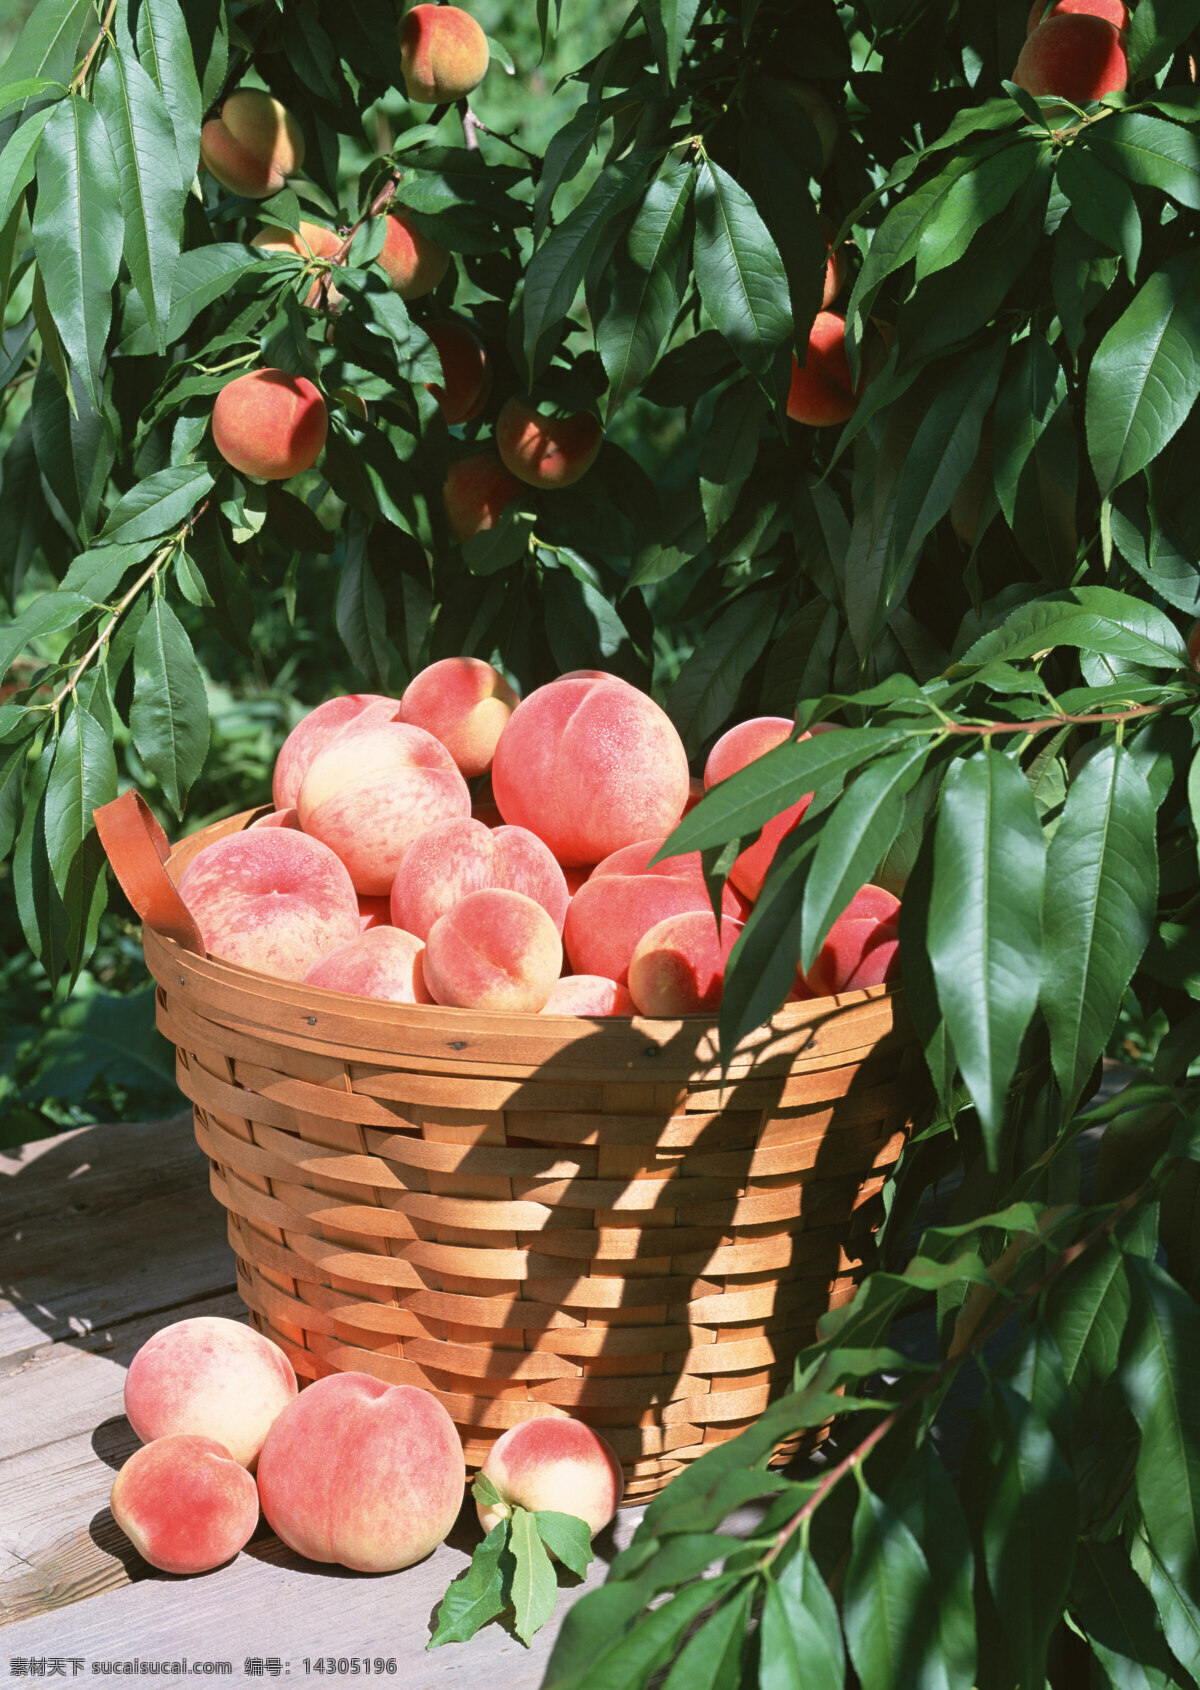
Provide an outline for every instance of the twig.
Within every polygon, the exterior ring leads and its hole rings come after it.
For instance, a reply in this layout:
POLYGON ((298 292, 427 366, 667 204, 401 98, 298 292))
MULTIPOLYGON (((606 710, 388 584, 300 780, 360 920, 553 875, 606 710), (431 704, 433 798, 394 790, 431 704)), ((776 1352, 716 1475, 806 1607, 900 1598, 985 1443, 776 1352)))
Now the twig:
MULTIPOLYGON (((331 265, 343 265, 354 238, 365 222, 384 211, 391 204, 403 175, 398 169, 394 169, 385 185, 375 196, 368 207, 351 227, 339 246, 328 260, 331 265)), ((330 271, 323 271, 320 277, 315 280, 304 301, 306 307, 315 309, 319 304, 323 309, 327 304, 330 271)))
POLYGON ((76 93, 83 89, 87 75, 96 54, 109 35, 117 7, 118 0, 111 0, 107 12, 101 24, 100 31, 90 46, 79 70, 71 82, 69 92, 76 93))
POLYGON ((1032 721, 973 724, 957 723, 948 719, 943 722, 939 731, 954 734, 987 736, 998 733, 1021 733, 1032 734, 1068 724, 1086 724, 1108 722, 1119 722, 1159 712, 1175 702, 1172 698, 1160 703, 1135 705, 1124 711, 1078 714, 1062 713, 1043 719, 1032 721))
POLYGON ((502 142, 531 162, 540 166, 543 161, 513 139, 511 135, 496 131, 488 126, 474 113, 467 99, 463 98, 456 103, 462 125, 466 147, 471 150, 479 150, 478 134, 483 134, 502 142))
MULTIPOLYGON (((1013 1297, 987 1324, 977 1330, 971 1342, 956 1353, 947 1356, 936 1370, 877 1424, 851 1452, 825 1474, 808 1500, 777 1534, 771 1546, 758 1564, 763 1571, 770 1566, 796 1531, 800 1529, 845 1475, 861 1466, 871 1452, 905 1412, 936 1391, 942 1383, 968 1359, 980 1353, 1011 1316, 1013 1308, 1038 1297, 1095 1242, 1112 1233, 1121 1218, 1138 1204, 1155 1183, 1152 1176, 1121 1200, 1094 1229, 1061 1252, 1046 1273, 1013 1297)), ((1029 1248, 1039 1247, 1044 1241, 1040 1236, 1029 1248)))

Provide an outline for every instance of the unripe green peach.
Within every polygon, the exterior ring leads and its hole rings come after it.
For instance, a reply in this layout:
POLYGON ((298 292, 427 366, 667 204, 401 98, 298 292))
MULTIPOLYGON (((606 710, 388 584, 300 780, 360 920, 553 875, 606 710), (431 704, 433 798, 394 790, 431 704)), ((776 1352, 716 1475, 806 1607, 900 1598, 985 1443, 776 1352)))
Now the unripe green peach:
POLYGON ((218 450, 235 471, 264 480, 283 480, 312 466, 322 449, 327 433, 327 410, 322 396, 312 382, 277 369, 255 370, 226 384, 218 393, 213 413, 213 437, 218 450))
POLYGON ((219 116, 205 123, 201 132, 201 161, 218 182, 232 192, 250 198, 265 199, 281 191, 287 179, 302 168, 305 150, 303 135, 295 119, 280 102, 261 90, 246 88, 235 90, 225 101, 219 116))
POLYGON ((399 25, 398 35, 406 90, 410 101, 434 105, 456 100, 469 94, 482 80, 489 63, 489 48, 485 33, 473 17, 459 7, 422 4, 411 7, 399 25))

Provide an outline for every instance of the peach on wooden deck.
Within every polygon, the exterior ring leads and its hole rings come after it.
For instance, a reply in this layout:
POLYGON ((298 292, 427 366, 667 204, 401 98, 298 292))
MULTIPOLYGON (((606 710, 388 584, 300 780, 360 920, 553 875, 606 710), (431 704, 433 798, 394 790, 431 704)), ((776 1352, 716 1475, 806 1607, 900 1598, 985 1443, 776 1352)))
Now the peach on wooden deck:
POLYGON ((236 1556, 253 1534, 259 1516, 259 1500, 254 1478, 218 1440, 201 1435, 169 1434, 139 1448, 121 1467, 113 1484, 110 1505, 114 1520, 149 1565, 167 1573, 188 1575, 210 1571, 236 1556))

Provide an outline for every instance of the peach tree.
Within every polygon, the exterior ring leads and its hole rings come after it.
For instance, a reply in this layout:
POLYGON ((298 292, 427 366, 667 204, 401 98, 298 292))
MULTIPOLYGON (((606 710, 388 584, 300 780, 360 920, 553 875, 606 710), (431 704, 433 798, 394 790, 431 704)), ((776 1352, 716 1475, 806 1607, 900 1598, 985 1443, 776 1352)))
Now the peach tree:
MULTIPOLYGON (((923 1047, 930 1105, 889 1192, 880 1266, 802 1357, 791 1389, 754 1429, 697 1462, 654 1503, 602 1588, 572 1609, 547 1671, 557 1690, 894 1688, 1200 1684, 1200 909, 1197 643, 1186 635, 1200 611, 1200 142, 1200 0, 1083 0, 1083 21, 992 0, 618 0, 588 15, 596 51, 552 88, 538 55, 576 40, 576 0, 524 14, 478 0, 491 68, 455 8, 442 8, 425 61, 388 0, 40 0, 0 75, 3 485, 0 489, 0 841, 25 942, 51 981, 71 985, 95 946, 108 891, 90 816, 128 778, 176 821, 205 770, 214 648, 252 676, 267 610, 307 608, 297 667, 308 706, 339 680, 392 693, 429 660, 466 651, 494 660, 523 691, 577 666, 609 669, 654 691, 697 762, 728 722, 760 712, 794 716, 798 735, 719 786, 678 828, 675 848, 702 850, 714 890, 740 847, 800 793, 816 796, 778 854, 732 960, 720 1023, 726 1049, 774 1010, 861 883, 900 891, 905 997, 923 1047), (835 1415, 833 1450, 815 1476, 767 1472, 774 1444, 835 1415), (233 385, 265 369, 312 426, 297 450, 287 412, 242 406, 233 385), (1140 1025, 1132 1083, 1095 1096, 1102 1057, 1132 1015, 1140 1025), (892 1344, 899 1318, 925 1310, 938 1344, 924 1359, 892 1344), (951 1175, 959 1184, 934 1226, 920 1199, 951 1175), (1100 1134, 1099 1175, 1082 1181, 1077 1145, 1100 1134), (746 1502, 759 1511, 740 1539, 719 1529, 746 1502)), ((477 1619, 515 1600, 505 1562, 493 1557, 461 1598, 477 1619)))

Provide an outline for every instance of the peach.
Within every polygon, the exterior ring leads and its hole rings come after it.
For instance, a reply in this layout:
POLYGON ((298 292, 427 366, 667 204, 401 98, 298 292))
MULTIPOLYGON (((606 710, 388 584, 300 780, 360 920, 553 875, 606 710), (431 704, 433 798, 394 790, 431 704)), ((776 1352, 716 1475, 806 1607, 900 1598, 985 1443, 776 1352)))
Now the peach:
POLYGON ((1200 620, 1194 622, 1187 636, 1186 647, 1189 661, 1193 669, 1200 674, 1200 620))
POLYGON ((702 800, 705 790, 703 779, 692 775, 689 779, 689 790, 684 809, 685 816, 702 800))
POLYGON ((497 744, 491 773, 496 802, 506 821, 529 829, 545 841, 561 865, 571 867, 594 864, 626 845, 670 832, 681 818, 690 789, 686 749, 669 717, 647 695, 615 677, 565 677, 533 691, 513 712, 497 744))
POLYGON ((612 1520, 625 1492, 622 1467, 610 1445, 597 1431, 567 1416, 542 1416, 521 1422, 503 1433, 490 1449, 480 1470, 502 1499, 495 1505, 476 1504, 480 1524, 486 1533, 516 1506, 532 1511, 551 1510, 583 1518, 593 1536, 612 1520))
POLYGON ((392 925, 380 925, 360 932, 354 939, 319 958, 304 976, 304 983, 322 988, 399 1003, 426 1003, 432 1001, 424 983, 422 967, 423 940, 392 925))
POLYGON ((465 1488, 465 1465, 460 1438, 446 1409, 431 1393, 410 1385, 389 1385, 363 1372, 341 1372, 311 1383, 275 1424, 263 1448, 257 1475, 263 1513, 272 1528, 288 1547, 316 1562, 335 1562, 363 1572, 391 1572, 418 1562, 445 1539, 459 1512, 465 1488))
POLYGON ((453 426, 472 420, 484 407, 490 394, 492 382, 491 367, 483 342, 467 325, 455 319, 441 319, 425 325, 426 332, 437 350, 443 371, 443 383, 425 383, 427 390, 436 398, 447 423, 453 426))
POLYGON ((451 535, 457 542, 462 543, 496 526, 506 508, 523 490, 521 482, 506 469, 496 452, 489 449, 458 460, 450 466, 443 487, 443 502, 451 535))
POLYGON ((423 233, 408 214, 400 211, 387 212, 384 245, 377 259, 388 278, 391 288, 405 301, 421 298, 434 290, 445 276, 450 264, 450 252, 423 233))
POLYGON ((1121 0, 1059 0, 1047 10, 1046 0, 1034 0, 1027 22, 1027 38, 1042 23, 1051 17, 1073 14, 1088 14, 1106 19, 1120 32, 1125 33, 1129 29, 1130 13, 1121 0))
POLYGON ((516 395, 501 408, 496 424, 496 446, 504 466, 519 480, 535 488, 554 489, 572 485, 584 476, 597 458, 603 441, 603 426, 592 412, 580 412, 564 417, 546 415, 516 395))
POLYGON ((616 981, 592 974, 575 974, 561 977, 552 988, 550 996, 540 1014, 596 1017, 616 1015, 633 1015, 634 1003, 627 988, 616 981))
POLYGON ((284 480, 312 466, 325 444, 328 422, 326 403, 312 382, 277 369, 257 369, 234 379, 219 390, 212 414, 213 439, 219 453, 237 472, 262 480, 284 480))
POLYGON ((562 967, 562 945, 553 920, 542 906, 520 892, 490 887, 469 893, 435 922, 427 937, 424 964, 425 981, 436 1002, 448 1006, 535 1014, 544 1006, 562 967))
POLYGON ((244 88, 236 90, 225 99, 220 115, 203 124, 200 141, 201 163, 218 182, 230 191, 248 198, 265 199, 281 191, 288 179, 303 167, 305 148, 303 135, 295 119, 280 102, 261 90, 244 88))
POLYGON ((720 1005, 726 964, 743 924, 730 918, 723 918, 719 934, 711 908, 667 917, 642 936, 633 952, 628 971, 629 992, 640 1014, 672 1018, 715 1011, 720 1005))
POLYGON ((357 893, 370 896, 388 895, 405 850, 430 826, 454 816, 470 816, 470 793, 449 752, 429 733, 404 723, 392 721, 333 738, 311 761, 303 777, 296 804, 304 831, 332 849, 346 866, 357 893))
POLYGON ((345 866, 327 844, 298 830, 280 827, 232 834, 203 847, 186 867, 177 890, 199 926, 208 953, 282 979, 299 980, 316 957, 353 937, 360 929, 355 890, 345 866))
POLYGON ((1120 34, 1106 18, 1078 11, 1054 16, 1034 29, 1021 49, 1011 80, 1032 95, 1056 95, 1078 106, 1096 100, 1108 93, 1125 89, 1128 78, 1128 66, 1120 34))
MULTIPOLYGON (((737 724, 718 740, 709 753, 704 772, 706 790, 789 739, 795 731, 795 722, 786 718, 762 717, 737 724)), ((807 793, 765 824, 757 840, 736 858, 729 876, 735 887, 751 901, 759 896, 768 869, 782 838, 796 826, 806 811, 814 794, 807 793)))
POLYGON ((272 787, 273 800, 278 810, 294 806, 304 774, 314 757, 334 737, 347 728, 371 726, 400 718, 401 702, 383 695, 349 694, 327 700, 307 713, 285 739, 275 764, 272 787))
POLYGON ((299 830, 299 817, 293 806, 283 809, 278 809, 259 817, 249 824, 251 828, 289 828, 299 830))
POLYGON ((217 1440, 234 1460, 252 1471, 270 1426, 297 1393, 297 1378, 287 1355, 268 1338, 236 1320, 200 1315, 163 1327, 140 1348, 129 1366, 123 1395, 126 1414, 134 1433, 145 1443, 179 1433, 217 1440))
POLYGON ((835 248, 833 243, 837 232, 836 226, 831 219, 821 215, 820 225, 827 251, 822 303, 822 309, 828 308, 841 290, 846 278, 845 246, 835 248))
POLYGON ((281 227, 267 226, 254 237, 250 244, 257 248, 274 252, 291 254, 305 261, 315 258, 330 258, 342 247, 342 239, 334 230, 325 226, 301 220, 298 233, 281 227))
POLYGON ((895 978, 899 974, 898 898, 870 882, 860 889, 833 925, 812 967, 801 978, 811 996, 820 997, 880 984, 895 978))
POLYGON ((472 817, 452 819, 432 826, 409 847, 400 864, 391 888, 391 914, 395 926, 426 939, 436 921, 470 893, 493 887, 521 893, 543 906, 560 935, 570 899, 563 872, 546 845, 527 829, 505 825, 492 829, 472 817))
POLYGON ((384 926, 391 926, 390 897, 378 896, 370 897, 359 895, 358 904, 361 930, 365 932, 384 926))
POLYGON ((195 1574, 212 1570, 238 1554, 253 1534, 260 1514, 256 1481, 218 1440, 205 1436, 171 1433, 137 1450, 120 1468, 112 1488, 110 1505, 114 1520, 150 1566, 172 1574, 195 1574))
POLYGON ((450 752, 463 775, 471 779, 489 771, 497 741, 520 697, 492 665, 474 657, 461 656, 439 660, 421 671, 407 686, 401 699, 401 719, 433 734, 450 752))
POLYGON ((817 315, 811 331, 803 366, 794 358, 786 413, 792 420, 812 426, 828 426, 846 421, 857 406, 865 381, 861 377, 858 386, 852 385, 845 345, 845 318, 836 313, 822 309, 817 315))
POLYGON ((489 64, 488 39, 480 25, 468 12, 451 5, 418 4, 404 15, 398 30, 403 76, 409 101, 435 105, 458 100, 473 91, 483 79, 489 64))
MULTIPOLYGON (((578 974, 595 974, 626 984, 632 956, 641 938, 664 918, 695 911, 712 913, 698 852, 669 858, 649 867, 650 861, 664 843, 664 838, 653 838, 625 847, 599 863, 569 904, 563 939, 572 968, 578 974)), ((722 916, 743 919, 748 905, 728 882, 722 892, 722 916)))

